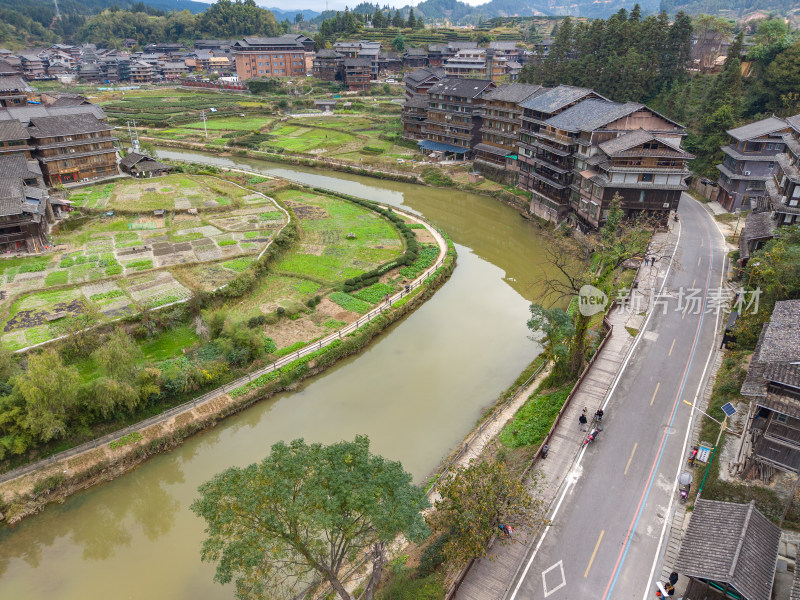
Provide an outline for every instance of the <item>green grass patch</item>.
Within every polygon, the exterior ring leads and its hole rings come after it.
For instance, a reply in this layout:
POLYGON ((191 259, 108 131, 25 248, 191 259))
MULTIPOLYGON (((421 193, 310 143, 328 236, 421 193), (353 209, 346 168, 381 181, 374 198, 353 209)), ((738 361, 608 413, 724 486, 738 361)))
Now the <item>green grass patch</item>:
POLYGON ((235 240, 219 240, 217 243, 220 247, 236 245, 238 242, 235 240))
POLYGON ((229 261, 223 262, 222 265, 226 268, 233 270, 237 272, 242 272, 255 260, 251 257, 241 257, 229 261))
POLYGON ((343 292, 334 292, 329 295, 329 299, 347 311, 360 314, 365 314, 372 308, 369 303, 357 298, 343 292))
POLYGON ((55 271, 48 274, 45 278, 45 286, 51 287, 49 286, 63 285, 68 283, 68 271, 55 271))
POLYGON ((263 221, 283 220, 284 215, 281 211, 271 211, 270 212, 260 213, 259 218, 263 221))
POLYGON ((125 268, 129 269, 133 269, 137 271, 141 271, 151 269, 153 268, 153 261, 150 259, 141 259, 125 263, 125 268))
POLYGON ((260 232, 254 231, 249 231, 244 233, 245 240, 246 239, 254 239, 262 235, 260 232))
POLYGON ((281 348, 274 352, 275 357, 280 357, 288 355, 293 353, 301 349, 307 345, 307 342, 302 341, 298 341, 288 346, 281 348))
POLYGON ((545 393, 535 392, 515 415, 513 419, 503 429, 500 435, 500 440, 506 447, 515 448, 540 445, 544 440, 573 386, 573 381, 558 388, 545 393))
POLYGON ((183 349, 187 349, 195 345, 200 339, 195 330, 189 325, 181 325, 181 326, 162 332, 156 337, 142 345, 142 350, 146 358, 155 361, 161 361, 169 359, 181 353, 183 349))
POLYGON ((117 264, 107 267, 105 271, 106 276, 110 276, 117 275, 121 274, 123 272, 123 268, 121 264, 117 264))
POLYGON ((340 321, 332 318, 327 320, 321 324, 323 328, 334 330, 340 329, 346 325, 346 321, 340 321))
POLYGON ((411 265, 402 268, 398 271, 402 276, 408 279, 414 279, 427 269, 434 264, 439 254, 439 250, 438 246, 425 246, 420 249, 418 257, 411 265))
POLYGON ((123 447, 140 441, 143 439, 143 435, 139 432, 133 432, 109 443, 109 447, 112 449, 123 447))
POLYGON ((377 304, 383 300, 385 296, 394 292, 395 290, 394 286, 384 283, 376 283, 366 288, 362 289, 355 293, 353 293, 353 296, 359 299, 372 304, 377 304))

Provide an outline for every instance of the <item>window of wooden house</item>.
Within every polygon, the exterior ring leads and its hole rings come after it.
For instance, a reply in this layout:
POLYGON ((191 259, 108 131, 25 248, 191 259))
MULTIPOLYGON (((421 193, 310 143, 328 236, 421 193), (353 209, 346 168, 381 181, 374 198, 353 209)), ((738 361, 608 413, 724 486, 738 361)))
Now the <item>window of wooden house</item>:
POLYGON ((751 142, 749 141, 745 143, 744 150, 746 152, 757 152, 761 150, 762 146, 761 142, 751 142))
POLYGON ((653 181, 653 174, 649 173, 643 173, 642 175, 641 173, 640 181, 644 183, 652 183, 653 181))
POLYGON ((657 142, 647 142, 643 144, 643 149, 648 150, 653 150, 658 149, 659 145, 657 142))

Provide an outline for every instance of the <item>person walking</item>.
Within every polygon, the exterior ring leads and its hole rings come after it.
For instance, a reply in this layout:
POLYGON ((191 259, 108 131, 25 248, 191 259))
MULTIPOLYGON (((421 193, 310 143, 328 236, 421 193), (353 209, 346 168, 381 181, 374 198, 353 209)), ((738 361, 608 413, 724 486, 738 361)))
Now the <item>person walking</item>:
POLYGON ((585 412, 580 415, 579 420, 580 427, 581 431, 586 431, 587 419, 585 412))

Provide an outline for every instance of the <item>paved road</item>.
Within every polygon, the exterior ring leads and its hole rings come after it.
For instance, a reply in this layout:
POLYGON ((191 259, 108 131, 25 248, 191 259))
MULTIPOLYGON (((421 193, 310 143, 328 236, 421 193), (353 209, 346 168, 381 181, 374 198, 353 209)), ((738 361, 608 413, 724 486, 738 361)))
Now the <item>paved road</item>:
MULTIPOLYGON (((705 209, 685 195, 680 208, 680 222, 668 253, 676 252, 672 268, 667 259, 660 261, 659 289, 663 283, 666 312, 657 301, 607 400, 604 430, 596 442, 579 453, 571 472, 557 496, 551 516, 553 524, 524 560, 518 577, 507 596, 508 600, 544 598, 555 600, 656 598, 651 579, 671 498, 676 494, 674 483, 684 464, 684 448, 691 409, 680 400, 693 401, 705 375, 707 361, 715 344, 714 337, 718 323, 711 290, 719 290, 726 252, 721 235, 705 209), (679 311, 681 289, 697 288, 705 309, 679 311)), ((693 303, 683 299, 683 307, 693 303)), ((576 446, 581 441, 576 430, 576 446)))

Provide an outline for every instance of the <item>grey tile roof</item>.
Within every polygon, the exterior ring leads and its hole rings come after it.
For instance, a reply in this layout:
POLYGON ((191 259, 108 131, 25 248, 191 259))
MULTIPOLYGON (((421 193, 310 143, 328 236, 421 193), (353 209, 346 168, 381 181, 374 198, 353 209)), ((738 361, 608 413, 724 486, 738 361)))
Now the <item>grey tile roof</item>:
POLYGON ((16 120, 9 120, 7 121, 0 121, 0 141, 19 140, 26 140, 30 138, 30 136, 26 129, 16 120))
POLYGON ((522 103, 521 107, 548 114, 551 114, 562 108, 579 100, 593 93, 591 89, 574 87, 565 85, 560 85, 522 103))
POLYGON ((779 131, 783 129, 787 128, 787 123, 782 119, 773 116, 768 118, 733 129, 726 132, 727 134, 740 141, 748 140, 779 131))
POLYGON ((516 50, 517 46, 520 42, 516 41, 493 41, 489 43, 489 49, 502 50, 507 51, 516 50))
POLYGON ((4 92, 7 91, 14 91, 29 92, 33 90, 29 86, 20 76, 4 76, 0 78, 0 91, 4 92))
POLYGON ((280 45, 290 47, 302 48, 303 47, 301 43, 290 37, 262 37, 252 36, 250 37, 245 37, 241 40, 236 42, 233 46, 245 47, 252 46, 275 45, 280 45))
POLYGON ((791 363, 771 363, 765 367, 763 376, 766 380, 786 385, 800 389, 800 365, 791 363))
POLYGON ((26 157, 21 154, 9 154, 0 156, 0 177, 11 177, 25 179, 41 174, 31 170, 31 165, 26 157))
POLYGON ((620 152, 625 151, 656 138, 652 133, 640 128, 607 141, 599 144, 599 148, 609 156, 613 156, 620 152))
POLYGON ((27 126, 33 117, 60 116, 67 115, 88 114, 92 114, 97 118, 102 120, 106 118, 105 113, 102 108, 96 105, 84 105, 73 107, 46 107, 42 105, 27 105, 27 106, 7 108, 6 110, 0 110, 0 121, 17 119, 23 126, 27 126))
POLYGON ((423 94, 415 94, 412 98, 405 101, 403 105, 404 107, 415 108, 427 108, 429 103, 427 95, 423 94))
POLYGON ((785 118, 786 121, 795 131, 800 132, 800 114, 795 115, 785 118))
POLYGON ((404 54, 407 56, 427 56, 428 52, 427 49, 419 47, 409 47, 405 49, 404 54))
POLYGON ((776 226, 770 212, 748 213, 745 222, 745 228, 743 234, 750 240, 763 239, 772 237, 776 226))
POLYGON ((359 57, 357 58, 344 58, 344 67, 372 67, 372 59, 363 57, 359 57))
POLYGON ((452 41, 447 43, 447 47, 450 49, 460 50, 463 49, 477 49, 479 44, 475 41, 452 41))
POLYGON ((800 300, 787 300, 776 302, 767 328, 765 337, 758 359, 763 362, 790 361, 800 360, 800 300))
POLYGON ((558 129, 575 132, 582 131, 593 131, 641 109, 644 105, 636 103, 619 103, 591 98, 584 100, 549 119, 545 123, 558 129))
POLYGON ((474 98, 482 94, 488 88, 492 87, 493 83, 488 80, 457 78, 447 78, 432 86, 429 90, 429 94, 442 94, 461 97, 474 98))
POLYGON ((707 579, 731 585, 748 600, 770 600, 776 565, 781 531, 755 508, 755 503, 739 504, 700 499, 696 502, 688 528, 685 533, 674 569, 685 576, 707 579))
POLYGON ((494 100, 518 103, 522 102, 538 92, 542 89, 542 85, 516 84, 503 84, 489 92, 483 97, 487 100, 494 100))
POLYGON ((21 214, 24 201, 24 188, 22 179, 14 177, 0 177, 0 217, 12 216, 21 214))
POLYGON ((330 59, 334 59, 343 58, 344 55, 332 49, 322 49, 317 52, 316 55, 317 58, 330 59))
POLYGON ((741 394, 749 397, 762 398, 766 397, 767 391, 767 381, 764 376, 770 363, 777 363, 786 364, 800 361, 800 300, 786 300, 776 302, 769 322, 764 324, 748 369, 747 375, 741 389, 741 394))
POLYGON ((31 119, 30 133, 32 137, 43 138, 101 132, 114 130, 113 128, 101 122, 93 114, 76 114, 74 115, 44 117, 35 117, 31 119))

